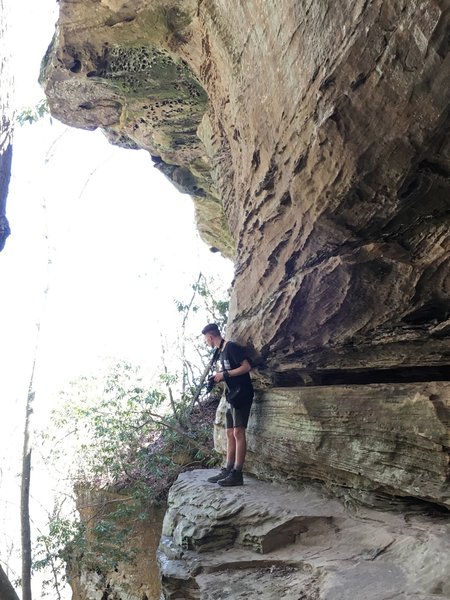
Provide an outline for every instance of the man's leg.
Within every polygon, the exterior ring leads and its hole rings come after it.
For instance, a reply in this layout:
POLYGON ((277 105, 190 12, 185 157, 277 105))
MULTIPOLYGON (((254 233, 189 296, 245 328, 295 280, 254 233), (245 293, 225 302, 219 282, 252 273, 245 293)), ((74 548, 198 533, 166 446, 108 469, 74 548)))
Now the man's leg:
POLYGON ((232 454, 228 452, 228 448, 234 448, 234 467, 228 476, 224 479, 219 480, 218 484, 225 487, 232 486, 243 485, 243 477, 242 470, 246 455, 246 429, 251 407, 251 402, 247 405, 233 409, 233 427, 231 430, 227 429, 227 462, 231 458, 232 454), (231 439, 232 435, 233 441, 231 439))
MULTIPOLYGON (((242 471, 246 453, 246 438, 245 427, 241 426, 232 428, 231 433, 232 431, 235 447, 235 458, 234 467, 230 473, 225 479, 221 479, 218 484, 225 487, 232 486, 243 485, 243 476, 242 471)), ((229 456, 227 452, 227 461, 229 456)))
POLYGON ((227 455, 226 453, 227 468, 232 469, 236 461, 237 444, 234 432, 235 429, 231 428, 226 428, 227 444, 227 455))
MULTIPOLYGON (((235 463, 236 455, 236 442, 235 438, 233 434, 233 427, 228 427, 228 425, 226 429, 227 445, 226 462, 226 466, 221 469, 219 473, 213 476, 208 478, 207 481, 212 483, 216 483, 220 480, 225 478, 229 475, 233 468, 235 463)), ((227 425, 231 424, 230 423, 228 417, 227 418, 227 425)))
POLYGON ((246 432, 245 427, 236 427, 232 430, 235 446, 235 457, 234 468, 242 471, 243 466, 245 459, 247 446, 246 445, 246 432))

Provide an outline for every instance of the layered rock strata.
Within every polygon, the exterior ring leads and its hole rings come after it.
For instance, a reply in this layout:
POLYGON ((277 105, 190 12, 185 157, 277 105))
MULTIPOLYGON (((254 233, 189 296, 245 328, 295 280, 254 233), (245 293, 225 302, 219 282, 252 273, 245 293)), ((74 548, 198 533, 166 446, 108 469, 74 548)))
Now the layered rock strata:
MULTIPOLYGON (((338 486, 335 492, 366 504, 386 508, 395 506, 394 496, 407 498, 414 497, 450 508, 450 481, 449 462, 450 440, 450 383, 434 383, 385 385, 288 388, 273 388, 257 396, 249 421, 247 469, 261 478, 295 482, 305 478, 324 481, 329 489, 338 486)), ((223 421, 224 403, 217 414, 215 430, 215 446, 225 453, 226 442, 223 421)))
POLYGON ((437 514, 426 516, 412 512, 402 515, 372 510, 345 508, 339 501, 327 499, 308 486, 296 491, 281 485, 267 485, 248 476, 245 487, 225 489, 206 481, 211 471, 195 471, 182 474, 171 489, 159 553, 164 597, 171 600, 200 599, 205 600, 257 598, 268 600, 344 600, 353 599, 378 600, 427 600, 450 597, 450 528, 448 520, 437 514))

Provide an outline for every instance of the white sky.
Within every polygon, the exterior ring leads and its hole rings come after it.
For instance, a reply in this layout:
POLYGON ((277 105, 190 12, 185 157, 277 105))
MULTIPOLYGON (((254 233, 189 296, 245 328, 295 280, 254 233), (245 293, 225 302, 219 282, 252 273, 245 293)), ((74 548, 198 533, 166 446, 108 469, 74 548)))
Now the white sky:
MULTIPOLYGON (((0 540, 0 560, 8 540, 14 539, 15 549, 19 546, 18 488, 19 456, 21 451, 24 408, 31 369, 37 322, 42 322, 36 386, 36 405, 37 417, 60 388, 75 375, 89 371, 107 355, 123 358, 153 370, 160 345, 160 331, 174 331, 173 299, 188 301, 191 291, 190 287, 200 270, 205 274, 220 273, 226 288, 231 284, 233 266, 218 254, 212 254, 195 232, 193 203, 188 196, 180 194, 153 166, 147 152, 126 150, 111 146, 101 133, 71 129, 45 118, 41 123, 16 128, 14 144, 13 169, 7 212, 12 232, 0 257, 0 396, 3 408, 0 423, 0 455, 3 459, 0 471, 0 511, 4 517, 0 540), (49 287, 44 306, 44 292, 49 282, 49 287)), ((42 96, 37 80, 40 62, 53 34, 57 3, 53 0, 9 0, 9 43, 14 60, 16 103, 19 108, 35 105, 42 96)), ((43 482, 35 472, 31 490, 37 498, 40 493, 36 480, 43 482)))

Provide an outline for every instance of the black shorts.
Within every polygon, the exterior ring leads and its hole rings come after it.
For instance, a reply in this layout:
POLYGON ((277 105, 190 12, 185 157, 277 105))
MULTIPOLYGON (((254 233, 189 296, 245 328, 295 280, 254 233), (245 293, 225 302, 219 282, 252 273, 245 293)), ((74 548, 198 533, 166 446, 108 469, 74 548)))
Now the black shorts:
POLYGON ((251 402, 240 403, 238 407, 235 407, 228 404, 226 412, 226 429, 229 429, 237 427, 242 427, 246 428, 248 423, 250 413, 252 404, 252 400, 251 402))

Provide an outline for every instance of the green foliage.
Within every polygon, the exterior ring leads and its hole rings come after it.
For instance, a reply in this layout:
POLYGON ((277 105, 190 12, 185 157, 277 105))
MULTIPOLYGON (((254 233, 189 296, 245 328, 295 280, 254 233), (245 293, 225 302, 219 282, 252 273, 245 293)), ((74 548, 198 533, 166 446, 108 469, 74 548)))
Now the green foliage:
POLYGON ((42 584, 42 596, 53 595, 54 590, 57 594, 57 598, 61 597, 59 591, 65 580, 65 565, 67 558, 67 552, 69 547, 76 542, 80 550, 83 544, 83 537, 80 533, 80 523, 70 518, 59 516, 58 512, 55 507, 54 513, 47 526, 48 530, 46 534, 42 533, 37 537, 32 568, 33 573, 39 572, 43 575, 42 584))
POLYGON ((131 534, 129 526, 124 524, 126 518, 130 518, 136 515, 135 507, 124 502, 118 509, 107 512, 103 509, 91 524, 70 518, 53 515, 48 524, 48 533, 38 535, 34 556, 33 572, 40 572, 44 574, 42 582, 43 596, 52 595, 55 590, 59 599, 59 592, 66 579, 66 565, 71 570, 83 567, 100 573, 115 569, 119 563, 129 563, 135 560, 136 554, 132 547, 127 542, 131 534))
POLYGON ((115 363, 103 376, 82 377, 61 393, 60 408, 53 412, 54 423, 59 431, 64 430, 69 431, 76 455, 76 464, 72 466, 72 475, 75 481, 98 486, 106 486, 120 482, 126 477, 132 480, 139 478, 135 471, 142 472, 142 467, 137 467, 136 463, 141 462, 145 448, 157 438, 161 431, 161 419, 155 411, 166 401, 166 396, 159 389, 147 389, 139 369, 125 362, 115 363))
POLYGON ((201 272, 196 282, 191 286, 194 293, 193 299, 197 295, 197 300, 195 303, 192 299, 190 303, 184 303, 178 300, 174 300, 178 311, 184 315, 189 315, 190 310, 193 314, 201 313, 204 319, 204 325, 207 322, 216 322, 221 330, 225 331, 228 317, 229 301, 216 299, 216 292, 214 284, 212 280, 208 280, 201 272))
MULTIPOLYGON (((89 520, 57 517, 50 519, 48 533, 40 536, 34 563, 34 570, 45 570, 51 574, 44 582, 47 587, 56 587, 57 573, 63 572, 63 564, 69 563, 71 569, 82 564, 87 569, 105 573, 115 568, 119 562, 133 561, 135 557, 132 550, 130 523, 138 523, 148 517, 148 507, 164 502, 170 485, 186 465, 209 466, 216 458, 212 449, 211 430, 215 406, 208 411, 203 407, 197 409, 191 419, 187 419, 187 402, 181 401, 177 406, 177 414, 171 411, 165 394, 155 388, 147 388, 139 369, 124 361, 115 364, 100 377, 82 377, 62 393, 60 406, 53 414, 53 423, 58 433, 48 438, 52 443, 52 456, 58 463, 68 454, 76 457, 76 463, 66 464, 68 475, 75 482, 78 497, 86 490, 101 495, 113 491, 116 497, 109 508, 107 500, 89 520), (63 439, 62 451, 58 452, 58 437, 63 439), (165 411, 163 415, 156 413, 157 408, 165 411)), ((174 376, 165 375, 160 378, 169 383, 174 382, 174 376)))
POLYGON ((63 519, 55 518, 48 523, 48 533, 39 535, 37 538, 38 547, 35 551, 33 566, 34 571, 39 571, 49 566, 55 566, 61 569, 61 562, 63 558, 63 551, 68 545, 78 535, 77 525, 72 519, 63 519))
MULTIPOLYGON (((217 461, 212 445, 212 425, 217 403, 204 403, 192 409, 191 401, 205 366, 209 362, 211 350, 206 347, 200 332, 205 323, 215 321, 224 331, 229 303, 224 300, 216 300, 212 285, 201 273, 190 291, 190 300, 175 303, 182 320, 176 341, 162 346, 162 367, 160 375, 151 381, 147 380, 140 368, 123 361, 112 364, 102 373, 80 377, 61 392, 57 408, 52 415, 52 427, 42 436, 49 451, 46 462, 63 473, 76 488, 78 497, 87 490, 91 494, 116 494, 115 500, 101 500, 101 508, 88 518, 63 517, 57 510, 50 520, 47 534, 39 536, 34 569, 51 571, 47 583, 56 589, 63 562, 105 572, 114 568, 118 562, 134 560, 126 541, 131 534, 130 523, 138 523, 148 517, 148 508, 165 501, 170 486, 182 470, 191 466, 210 466, 217 461), (166 365, 166 357, 172 362, 166 365)), ((220 388, 215 388, 214 393, 220 393, 220 388)))
POLYGON ((46 99, 42 99, 37 105, 33 107, 29 107, 22 109, 22 111, 17 114, 16 118, 20 125, 28 124, 32 124, 42 119, 45 115, 49 114, 49 108, 48 103, 46 99))
POLYGON ((200 333, 206 323, 213 322, 217 323, 222 332, 225 333, 228 314, 228 300, 216 300, 219 295, 217 286, 213 280, 206 278, 201 272, 196 281, 191 287, 191 298, 187 301, 175 300, 175 305, 182 318, 179 337, 179 352, 180 362, 175 368, 178 375, 179 391, 180 400, 189 404, 190 400, 195 394, 204 365, 210 362, 211 350, 206 346, 200 333))

